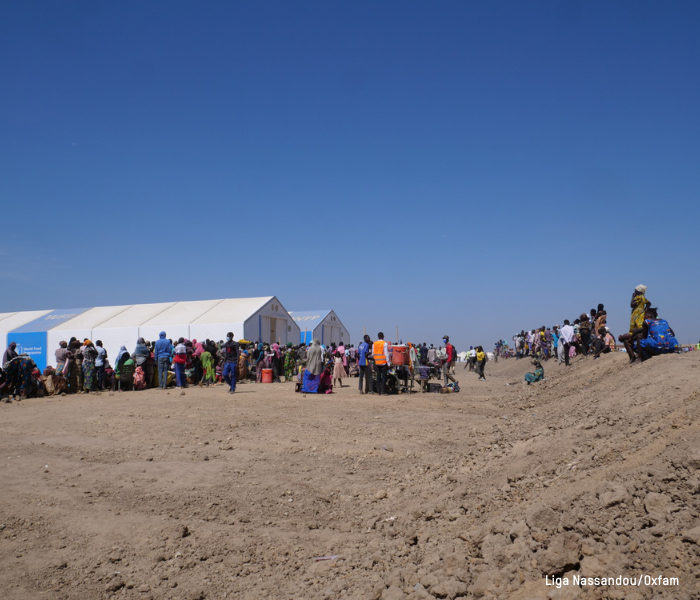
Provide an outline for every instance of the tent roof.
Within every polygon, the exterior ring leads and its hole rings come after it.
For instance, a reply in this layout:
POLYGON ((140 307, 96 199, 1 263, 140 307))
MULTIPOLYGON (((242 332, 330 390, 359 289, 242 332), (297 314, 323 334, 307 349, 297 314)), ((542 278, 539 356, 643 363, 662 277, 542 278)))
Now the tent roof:
POLYGON ((190 323, 197 324, 234 323, 244 322, 264 306, 268 302, 274 298, 272 295, 267 297, 244 298, 234 299, 224 299, 195 319, 190 323))
POLYGON ((12 316, 19 313, 13 312, 9 312, 7 313, 0 313, 0 329, 2 326, 2 322, 3 320, 12 316))
POLYGON ((55 330, 72 330, 91 329, 96 328, 109 319, 123 312, 131 306, 124 305, 122 306, 98 307, 92 308, 69 320, 65 321, 53 328, 55 330))
POLYGON ((53 311, 41 310, 39 311, 29 311, 19 312, 7 317, 0 322, 0 331, 8 333, 53 311))
POLYGON ((301 329, 313 330, 331 311, 329 308, 324 310, 310 311, 289 311, 289 313, 300 328, 301 329))
POLYGON ((55 329, 60 325, 79 316, 90 309, 86 308, 70 308, 68 309, 56 309, 49 311, 38 317, 15 328, 11 333, 22 333, 45 332, 55 329))
MULTIPOLYGON (((244 322, 263 307, 268 302, 274 299, 278 302, 274 296, 249 298, 225 299, 98 307, 75 309, 63 309, 0 313, 0 333, 18 332, 39 332, 53 330, 69 331, 74 330, 124 328, 128 327, 149 326, 157 327, 190 323, 207 324, 244 322)), ((319 320, 327 315, 329 311, 319 311, 323 316, 319 320)), ((280 308, 284 310, 280 302, 280 308)))
POLYGON ((140 325, 155 317, 169 308, 175 305, 172 301, 167 303, 159 303, 134 305, 129 307, 95 327, 97 329, 132 327, 140 325))
POLYGON ((219 299, 217 300, 189 301, 176 303, 147 321, 140 324, 144 326, 160 326, 175 325, 195 322, 197 318, 202 316, 224 300, 219 299))

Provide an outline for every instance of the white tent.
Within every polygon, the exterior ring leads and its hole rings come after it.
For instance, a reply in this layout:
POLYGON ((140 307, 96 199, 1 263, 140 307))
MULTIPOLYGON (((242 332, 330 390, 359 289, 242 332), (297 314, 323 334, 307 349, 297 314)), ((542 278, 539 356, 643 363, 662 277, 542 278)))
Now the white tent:
POLYGON ((277 298, 273 297, 266 297, 222 300, 215 306, 190 323, 190 338, 199 340, 207 338, 217 340, 225 339, 226 333, 230 330, 234 335, 234 340, 243 338, 251 341, 278 342, 284 345, 288 342, 298 343, 299 333, 299 328, 277 298))
POLYGON ((333 310, 323 309, 325 310, 307 311, 290 311, 290 314, 298 326, 300 331, 299 340, 303 343, 309 344, 315 338, 319 339, 322 344, 329 344, 333 343, 340 345, 339 343, 350 344, 350 337, 349 333, 336 314, 333 310))
POLYGON ((296 343, 299 338, 299 328, 275 296, 257 298, 227 299, 74 309, 0 313, 0 335, 7 345, 10 341, 18 341, 18 350, 27 352, 42 370, 46 364, 55 364, 54 354, 61 340, 68 340, 72 337, 102 341, 112 364, 122 344, 132 353, 140 336, 152 342, 158 339, 160 331, 165 331, 168 338, 175 340, 181 337, 188 339, 224 339, 227 332, 232 331, 236 339, 244 338, 254 341, 272 342, 279 341, 284 344, 288 341, 296 343))

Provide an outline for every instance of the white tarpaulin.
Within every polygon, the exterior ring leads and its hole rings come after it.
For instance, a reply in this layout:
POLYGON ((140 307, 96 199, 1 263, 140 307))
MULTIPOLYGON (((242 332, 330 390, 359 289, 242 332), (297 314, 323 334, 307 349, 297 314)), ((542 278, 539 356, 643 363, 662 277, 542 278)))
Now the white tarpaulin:
POLYGON ((158 340, 160 331, 165 331, 167 336, 175 342, 181 337, 191 340, 189 325, 223 300, 213 300, 178 302, 172 306, 139 326, 140 336, 149 341, 158 340))
POLYGON ((86 338, 90 339, 94 343, 98 338, 93 337, 94 328, 111 318, 123 312, 130 307, 128 304, 123 306, 101 307, 92 308, 69 320, 63 322, 51 329, 47 333, 47 363, 55 366, 55 352, 59 347, 59 341, 68 341, 72 336, 82 342, 86 338))
POLYGON ((134 305, 103 322, 93 329, 93 341, 100 339, 108 353, 109 361, 114 367, 114 360, 121 346, 124 345, 130 353, 134 351, 139 334, 139 325, 155 317, 175 304, 174 302, 134 305))
POLYGON ((191 322, 189 331, 190 339, 196 339, 200 341, 211 339, 217 341, 224 340, 229 331, 234 334, 234 339, 238 340, 244 337, 244 323, 259 311, 273 297, 262 297, 258 298, 225 299, 191 322))

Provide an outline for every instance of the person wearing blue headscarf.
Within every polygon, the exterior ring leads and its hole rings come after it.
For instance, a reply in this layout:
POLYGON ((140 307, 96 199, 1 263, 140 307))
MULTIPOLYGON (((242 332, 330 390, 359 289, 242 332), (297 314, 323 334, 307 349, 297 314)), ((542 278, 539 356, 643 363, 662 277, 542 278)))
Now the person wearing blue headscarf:
POLYGON ((126 345, 122 345, 116 357, 115 362, 115 367, 120 364, 120 362, 123 356, 129 352, 127 350, 125 346, 126 345))

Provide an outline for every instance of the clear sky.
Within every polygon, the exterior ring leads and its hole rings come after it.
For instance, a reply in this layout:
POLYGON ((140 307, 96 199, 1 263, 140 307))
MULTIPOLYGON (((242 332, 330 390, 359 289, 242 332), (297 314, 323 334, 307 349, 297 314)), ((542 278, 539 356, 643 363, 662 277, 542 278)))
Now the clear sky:
POLYGON ((447 332, 459 349, 511 336, 518 329, 559 323, 604 302, 614 334, 628 328, 630 294, 637 283, 648 285, 648 296, 684 342, 698 342, 700 132, 700 2, 588 1, 407 1, 109 2, 26 2, 4 2, 0 11, 0 194, 3 230, 0 247, 0 311, 231 297, 276 295, 289 310, 335 309, 356 342, 362 330, 394 332, 398 324, 403 340, 436 342, 447 332))

